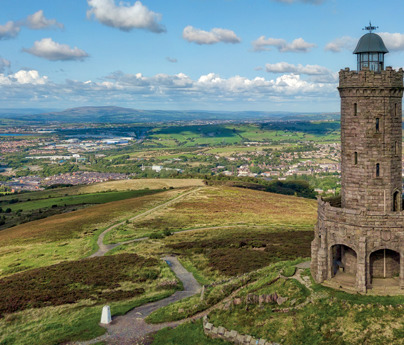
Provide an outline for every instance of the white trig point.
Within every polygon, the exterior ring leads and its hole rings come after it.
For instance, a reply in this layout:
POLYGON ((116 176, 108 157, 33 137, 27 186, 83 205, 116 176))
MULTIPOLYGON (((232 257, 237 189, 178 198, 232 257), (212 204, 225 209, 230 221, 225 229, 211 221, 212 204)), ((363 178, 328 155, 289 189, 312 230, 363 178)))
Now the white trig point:
POLYGON ((110 306, 107 305, 103 307, 102 311, 101 320, 101 324, 110 324, 112 320, 111 317, 111 315, 110 306))

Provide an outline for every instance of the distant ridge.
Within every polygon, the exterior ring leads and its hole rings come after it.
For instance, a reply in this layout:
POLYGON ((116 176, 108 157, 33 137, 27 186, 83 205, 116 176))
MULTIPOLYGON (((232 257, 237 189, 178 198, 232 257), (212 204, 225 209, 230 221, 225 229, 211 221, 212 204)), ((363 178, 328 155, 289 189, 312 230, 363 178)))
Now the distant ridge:
POLYGON ((62 111, 40 112, 25 110, 13 110, 2 111, 0 108, 0 118, 6 118, 23 121, 30 123, 114 123, 118 124, 135 123, 172 122, 197 121, 299 121, 322 120, 335 120, 339 118, 339 113, 309 113, 277 112, 244 111, 240 112, 226 111, 185 111, 163 110, 142 110, 113 106, 86 106, 67 109, 62 111))

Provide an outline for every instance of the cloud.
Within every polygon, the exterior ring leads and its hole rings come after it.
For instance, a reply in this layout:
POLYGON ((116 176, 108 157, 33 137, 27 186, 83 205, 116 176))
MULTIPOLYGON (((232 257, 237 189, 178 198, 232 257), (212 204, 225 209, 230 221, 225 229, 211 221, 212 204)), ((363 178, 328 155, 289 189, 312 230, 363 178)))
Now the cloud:
POLYGON ((273 38, 265 38, 265 36, 261 36, 256 40, 252 42, 253 47, 253 51, 259 52, 264 51, 269 51, 272 46, 277 48, 281 52, 309 52, 313 48, 317 46, 315 44, 306 42, 303 38, 298 38, 294 40, 290 43, 283 39, 273 38))
POLYGON ((16 21, 9 21, 4 25, 0 25, 0 40, 3 40, 15 38, 20 32, 22 27, 28 27, 29 29, 36 30, 44 29, 54 27, 62 29, 64 28, 64 25, 58 22, 54 19, 48 19, 43 15, 43 10, 40 10, 35 13, 31 15, 27 16, 27 18, 22 20, 16 21))
POLYGON ((11 21, 9 21, 4 25, 0 25, 0 40, 4 40, 9 39, 16 37, 19 33, 21 29, 20 25, 15 22, 11 21))
POLYGON ((189 42, 193 42, 200 45, 207 44, 213 44, 221 42, 226 43, 231 43, 233 44, 241 42, 241 39, 236 35, 234 31, 229 30, 220 28, 213 28, 210 32, 206 31, 195 28, 192 26, 186 26, 183 31, 183 38, 189 42))
POLYGON ((378 33, 382 38, 385 44, 389 51, 403 51, 404 49, 404 34, 398 33, 390 33, 385 32, 381 33, 378 33))
MULTIPOLYGON (((359 39, 347 36, 343 36, 332 41, 328 43, 325 47, 326 51, 336 52, 340 52, 343 50, 353 51, 358 43, 359 39)), ((383 32, 378 34, 383 40, 388 50, 392 52, 397 51, 404 51, 404 34, 400 33, 393 33, 383 32)))
POLYGON ((274 0, 272 1, 284 3, 291 4, 299 2, 310 4, 318 5, 323 3, 326 0, 274 0))
POLYGON ((172 63, 177 63, 178 61, 176 58, 166 57, 166 60, 172 63))
POLYGON ((31 29, 36 30, 54 27, 62 29, 65 28, 63 24, 58 22, 54 19, 48 19, 44 16, 43 11, 44 10, 40 10, 35 13, 31 15, 30 14, 24 22, 24 23, 27 27, 31 29))
POLYGON ((87 12, 87 17, 89 18, 93 17, 103 24, 112 27, 125 31, 129 31, 136 28, 148 30, 152 32, 159 33, 166 31, 165 27, 158 22, 161 20, 162 15, 151 11, 139 1, 137 1, 132 5, 123 2, 119 2, 119 5, 116 5, 114 0, 87 0, 88 4, 91 8, 87 12))
POLYGON ((339 38, 335 39, 327 44, 324 49, 326 50, 324 51, 338 52, 342 51, 344 49, 348 50, 353 51, 355 47, 358 40, 354 38, 348 36, 344 36, 339 38))
POLYGON ((27 85, 25 84, 36 85, 42 85, 46 84, 48 80, 48 76, 40 76, 38 71, 34 70, 21 70, 13 74, 7 75, 0 73, 0 87, 5 85, 10 86, 27 85))
POLYGON ((318 65, 308 65, 304 66, 300 64, 296 65, 285 62, 280 62, 273 64, 265 64, 266 71, 270 73, 291 73, 295 74, 316 75, 326 75, 331 73, 331 71, 325 67, 318 65))
MULTIPOLYGON (((61 107, 101 104, 117 104, 140 107, 155 108, 155 104, 159 104, 162 108, 166 107, 191 109, 196 107, 213 109, 218 107, 224 108, 255 107, 260 103, 266 106, 285 103, 291 108, 293 102, 303 105, 313 99, 325 101, 337 100, 336 82, 324 82, 311 80, 312 76, 305 80, 303 77, 292 73, 281 75, 273 79, 261 77, 249 78, 238 75, 225 78, 215 73, 209 73, 193 78, 183 73, 173 74, 159 74, 147 76, 140 73, 128 74, 119 71, 93 81, 89 80, 82 81, 70 80, 60 83, 54 83, 45 76, 41 76, 36 70, 21 70, 14 74, 8 75, 0 73, 0 102, 12 104, 24 104, 28 106, 43 104, 61 107)), ((312 77, 324 77, 316 75, 312 77)))
POLYGON ((51 61, 56 61, 79 60, 83 60, 89 56, 85 51, 80 49, 76 47, 72 48, 66 44, 60 44, 54 41, 50 38, 45 38, 41 40, 34 42, 34 46, 28 49, 24 49, 22 50, 38 57, 44 58, 51 61))
POLYGON ((4 69, 8 69, 12 66, 11 65, 10 61, 7 60, 1 57, 0 58, 0 73, 2 73, 6 70, 4 69))

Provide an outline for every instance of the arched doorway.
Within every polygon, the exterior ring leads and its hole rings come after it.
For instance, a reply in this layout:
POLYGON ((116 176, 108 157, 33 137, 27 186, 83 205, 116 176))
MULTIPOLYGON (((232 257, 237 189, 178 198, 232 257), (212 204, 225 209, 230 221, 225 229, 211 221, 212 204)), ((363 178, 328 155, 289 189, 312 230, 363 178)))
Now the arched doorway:
POLYGON ((377 285, 399 285, 400 261, 400 255, 398 252, 388 249, 381 249, 371 253, 369 261, 370 265, 370 274, 372 286, 377 285))
POLYGON ((332 279, 342 286, 354 286, 356 281, 357 263, 357 255, 355 251, 351 248, 345 245, 339 244, 332 246, 331 250, 332 256, 332 260, 331 275, 332 279))

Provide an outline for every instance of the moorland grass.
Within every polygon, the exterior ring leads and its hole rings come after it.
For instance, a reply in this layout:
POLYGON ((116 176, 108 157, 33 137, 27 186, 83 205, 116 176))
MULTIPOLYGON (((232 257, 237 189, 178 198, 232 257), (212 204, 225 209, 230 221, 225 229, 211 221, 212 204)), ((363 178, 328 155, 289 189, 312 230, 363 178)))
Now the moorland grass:
MULTIPOLYGON (((49 345, 61 344, 65 342, 90 340, 99 336, 105 333, 105 329, 99 326, 101 311, 104 304, 95 304, 90 301, 81 301, 78 303, 65 305, 54 307, 48 307, 37 309, 29 309, 11 314, 7 314, 4 318, 0 318, 0 344, 9 345, 30 345, 34 344, 49 345)), ((108 303, 111 307, 111 313, 116 316, 125 314, 130 310, 144 304, 156 301, 167 297, 174 293, 174 290, 163 290, 161 291, 151 291, 142 296, 138 296, 130 300, 112 302, 108 303)))
POLYGON ((115 223, 131 217, 167 201, 179 194, 183 190, 169 190, 165 192, 93 206, 88 208, 20 225, 15 227, 0 231, 0 277, 31 268, 35 268, 54 264, 66 260, 76 260, 90 255, 96 248, 96 241, 98 236, 102 231, 115 223))
POLYGON ((198 344, 211 345, 230 345, 231 343, 225 341, 220 339, 212 339, 206 336, 203 331, 202 325, 202 321, 198 319, 198 321, 186 323, 175 328, 174 329, 166 328, 157 332, 153 337, 152 345, 194 345, 198 344))
POLYGON ((76 303, 81 300, 108 301, 113 301, 129 299, 143 294, 146 290, 142 287, 145 283, 149 284, 160 276, 160 262, 155 259, 141 257, 135 254, 121 254, 112 256, 90 258, 77 261, 64 262, 50 266, 31 270, 0 279, 0 317, 7 313, 11 313, 29 308, 37 308, 76 303))
POLYGON ((13 211, 19 210, 26 211, 34 210, 42 208, 53 207, 54 205, 58 206, 92 204, 100 204, 132 198, 158 193, 164 191, 161 189, 151 190, 146 190, 123 191, 115 192, 105 192, 93 193, 69 196, 43 199, 37 200, 18 203, 9 205, 9 208, 13 211))
POLYGON ((110 181, 88 185, 81 185, 63 188, 52 189, 41 191, 29 192, 25 193, 2 196, 0 200, 6 205, 12 199, 18 199, 19 202, 25 202, 28 200, 39 200, 44 199, 78 195, 95 193, 108 192, 130 191, 139 190, 150 189, 152 190, 157 189, 182 188, 186 188, 199 186, 203 186, 203 181, 200 179, 132 179, 126 180, 110 181))
MULTIPOLYGON (((175 290, 171 283, 169 286, 164 282, 178 280, 169 267, 161 260, 139 257, 131 253, 130 256, 117 255, 66 263, 27 272, 0 280, 3 288, 3 282, 13 283, 16 291, 1 290, 7 297, 9 292, 15 296, 14 301, 21 306, 20 311, 4 314, 0 319, 0 343, 17 345, 28 344, 39 344, 44 345, 59 344, 65 341, 88 340, 103 334, 106 330, 98 325, 103 304, 106 303, 111 306, 112 315, 123 315, 135 307, 167 297, 174 293, 175 290), (136 289, 144 292, 133 297, 121 296, 124 300, 118 300, 109 294, 120 290, 125 291, 135 291, 136 289), (59 305, 61 301, 66 302, 66 298, 71 296, 88 299, 80 299, 70 303, 59 305), (21 301, 28 300, 29 304, 22 305, 21 301), (129 261, 137 257, 133 264, 129 261), (111 274, 111 280, 106 274, 111 274), (24 291, 29 287, 31 291, 24 291)), ((14 304, 3 302, 8 309, 14 304)), ((182 286, 178 283, 177 288, 182 286)))
MULTIPOLYGON (((260 306, 241 304, 227 309, 215 309, 209 316, 211 322, 229 329, 234 329, 243 334, 249 334, 258 338, 263 338, 286 345, 305 344, 352 344, 356 345, 369 344, 388 344, 401 345, 404 333, 403 296, 391 297, 353 295, 314 285, 315 294, 323 293, 302 308, 292 309, 304 301, 313 294, 305 287, 294 279, 280 279, 271 284, 269 278, 263 276, 252 284, 243 288, 238 292, 238 296, 243 297, 252 292, 258 294, 276 293, 289 299, 281 306, 268 304, 260 306), (288 311, 276 312, 278 308, 292 308, 288 311)), ((279 273, 290 265, 286 264, 283 268, 277 264, 277 269, 279 273)))
POLYGON ((118 229, 114 229, 105 237, 105 243, 116 243, 149 235, 154 232, 160 232, 167 229, 174 232, 182 230, 218 226, 218 227, 244 225, 258 225, 283 228, 295 226, 295 230, 312 230, 316 221, 317 207, 316 201, 307 199, 264 192, 228 187, 205 187, 194 193, 185 197, 175 204, 167 208, 159 210, 150 215, 134 221, 118 229))

